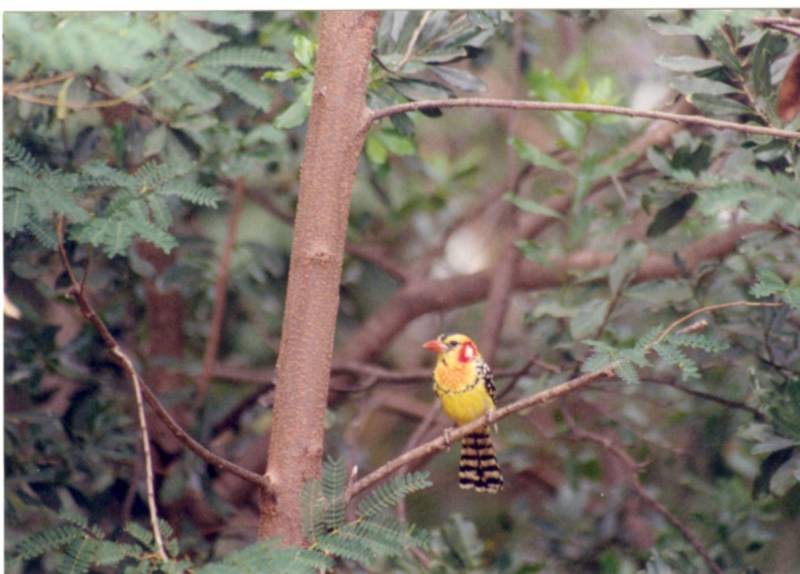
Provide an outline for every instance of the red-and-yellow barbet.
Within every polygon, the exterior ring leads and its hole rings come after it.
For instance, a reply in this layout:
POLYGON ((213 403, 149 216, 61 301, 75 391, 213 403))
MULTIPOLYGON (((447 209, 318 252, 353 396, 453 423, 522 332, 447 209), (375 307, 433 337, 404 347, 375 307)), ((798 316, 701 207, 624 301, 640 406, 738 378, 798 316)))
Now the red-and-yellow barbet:
MULTIPOLYGON (((458 425, 466 424, 495 409, 495 390, 491 369, 482 358, 474 342, 464 334, 446 334, 425 343, 423 348, 437 353, 437 362, 433 373, 434 383, 433 388, 441 403, 443 411, 458 425)), ((459 483, 461 488, 484 492, 495 493, 502 489, 504 483, 487 426, 463 438, 459 470, 459 483)))

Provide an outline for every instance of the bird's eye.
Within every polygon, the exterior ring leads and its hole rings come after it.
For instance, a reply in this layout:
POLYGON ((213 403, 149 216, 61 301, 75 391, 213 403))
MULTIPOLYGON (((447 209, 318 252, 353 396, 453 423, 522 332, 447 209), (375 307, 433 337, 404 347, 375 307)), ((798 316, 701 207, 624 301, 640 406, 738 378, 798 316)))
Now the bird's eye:
POLYGON ((450 349, 454 348, 458 346, 458 342, 456 341, 452 341, 447 344, 450 349))

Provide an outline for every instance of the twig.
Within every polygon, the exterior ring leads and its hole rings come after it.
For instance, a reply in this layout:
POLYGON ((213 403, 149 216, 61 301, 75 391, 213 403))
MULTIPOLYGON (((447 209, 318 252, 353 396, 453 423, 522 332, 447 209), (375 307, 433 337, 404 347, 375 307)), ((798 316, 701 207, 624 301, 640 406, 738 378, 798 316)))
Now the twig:
POLYGON ((422 100, 400 104, 368 112, 363 129, 367 129, 374 123, 384 118, 397 114, 434 108, 440 109, 449 108, 502 108, 518 110, 545 111, 557 112, 562 111, 584 112, 648 118, 690 125, 702 125, 715 129, 730 130, 748 133, 761 134, 793 140, 800 139, 800 132, 747 124, 742 124, 695 115, 687 115, 651 110, 638 110, 626 107, 566 102, 556 102, 496 99, 488 98, 456 98, 458 99, 422 100))
POLYGON ((71 282, 70 294, 77 302, 84 318, 96 328, 109 352, 130 378, 138 381, 144 401, 152 408, 155 413, 181 443, 209 464, 233 474, 264 489, 269 489, 269 483, 265 478, 238 465, 212 452, 190 436, 174 419, 145 382, 139 376, 133 364, 89 302, 85 293, 80 292, 80 286, 68 259, 63 240, 63 219, 59 218, 56 228, 60 258, 71 282))
POLYGON ((699 314, 710 311, 726 308, 742 306, 751 307, 781 307, 785 304, 781 302, 757 302, 741 300, 732 302, 710 305, 699 308, 671 323, 650 346, 654 346, 662 341, 674 330, 679 326, 699 314))
POLYGON ((765 420, 765 416, 760 410, 745 403, 725 398, 720 396, 683 385, 671 379, 666 380, 650 378, 641 379, 645 382, 671 387, 686 393, 708 401, 716 402, 731 408, 742 410, 749 412, 759 421, 765 420))
POLYGON ((222 253, 220 258, 214 290, 214 299, 209 334, 206 340, 203 358, 201 374, 197 382, 195 404, 197 408, 201 407, 206 399, 215 364, 217 359, 225 313, 230 264, 237 237, 240 218, 246 190, 243 177, 237 177, 233 183, 233 196, 230 215, 222 253))
POLYGON ((432 12, 432 10, 426 10, 422 16, 420 22, 413 32, 408 44, 405 52, 399 63, 395 66, 394 71, 397 72, 401 70, 411 57, 415 46, 420 35, 432 12))
POLYGON ((629 454, 611 439, 578 427, 566 409, 563 409, 565 420, 569 426, 573 437, 577 440, 582 440, 595 443, 617 458, 626 468, 629 474, 629 480, 637 494, 641 499, 674 526, 702 558, 710 570, 716 574, 724 574, 722 570, 712 558, 703 544, 676 515, 646 491, 639 478, 638 474, 641 469, 641 465, 631 458, 629 454))
MULTIPOLYGON (((112 355, 128 374, 134 389, 138 420, 145 464, 147 502, 150 516, 150 520, 157 552, 160 559, 164 562, 168 561, 158 520, 158 513, 154 483, 154 475, 149 435, 142 397, 142 383, 129 357, 115 343, 108 348, 112 355)), ((63 239, 63 217, 58 217, 56 226, 59 253, 72 285, 71 295, 82 300, 84 296, 81 283, 79 283, 69 263, 63 239)))

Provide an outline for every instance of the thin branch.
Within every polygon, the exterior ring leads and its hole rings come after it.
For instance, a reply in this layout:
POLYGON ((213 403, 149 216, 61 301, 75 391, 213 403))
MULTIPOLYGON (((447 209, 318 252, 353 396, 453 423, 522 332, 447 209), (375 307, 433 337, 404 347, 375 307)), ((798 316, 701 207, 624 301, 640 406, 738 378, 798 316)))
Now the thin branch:
POLYGON ((262 488, 269 489, 269 483, 260 475, 252 472, 212 452, 190 436, 175 420, 167 410, 159 401, 155 394, 138 374, 132 362, 122 349, 105 324, 91 305, 85 293, 80 292, 80 285, 69 262, 63 240, 63 220, 59 219, 56 230, 59 243, 59 255, 70 280, 71 285, 70 294, 76 301, 84 318, 96 328, 109 352, 130 378, 138 381, 143 398, 172 433, 191 451, 211 465, 235 475, 262 488))
POLYGON ((708 551, 698 537, 694 535, 684 523, 665 506, 646 491, 639 478, 639 473, 641 469, 641 465, 631 458, 629 454, 611 439, 578 427, 566 409, 564 409, 565 419, 569 425, 573 439, 586 441, 595 443, 614 456, 625 466, 628 472, 630 482, 639 497, 654 510, 674 526, 702 558, 710 570, 716 574, 723 574, 723 571, 711 557, 708 551))
MULTIPOLYGON (((150 516, 150 520, 157 552, 160 559, 164 562, 168 560, 158 520, 158 513, 154 483, 154 475, 148 428, 142 398, 142 383, 130 359, 116 343, 108 348, 112 355, 128 374, 134 390, 140 434, 145 465, 147 502, 150 516)), ((72 285, 72 295, 77 298, 85 298, 81 283, 79 283, 70 265, 64 244, 63 235, 64 217, 58 217, 56 226, 59 253, 72 285)))
POLYGON ((414 48, 420 35, 432 12, 432 10, 426 10, 422 16, 420 22, 413 32, 408 44, 406 50, 399 63, 395 66, 394 71, 399 72, 412 56, 414 48))
POLYGON ((799 37, 800 37, 800 28, 798 28, 778 23, 767 23, 766 26, 774 29, 780 31, 799 37))
POLYGON ((671 323, 659 336, 653 343, 654 346, 662 341, 674 330, 682 324, 694 317, 702 313, 732 307, 781 307, 785 305, 781 302, 757 302, 742 300, 738 301, 709 305, 699 308, 671 323))
POLYGON ((399 104, 368 112, 364 129, 368 129, 372 124, 384 118, 397 114, 428 109, 463 108, 502 108, 518 110, 545 111, 557 112, 561 111, 584 112, 648 118, 690 125, 703 125, 714 129, 727 130, 766 135, 793 140, 800 139, 800 132, 713 119, 697 115, 687 115, 651 110, 638 110, 626 107, 566 102, 554 102, 498 99, 486 98, 456 98, 458 99, 423 100, 399 104))
POLYGON ((760 410, 745 403, 726 398, 710 393, 689 387, 681 384, 671 379, 667 380, 652 378, 643 378, 643 382, 667 386, 702 399, 718 403, 734 409, 744 410, 754 415, 755 419, 760 421, 765 420, 765 416, 760 410))
POLYGON ((224 319, 231 259, 237 238, 239 223, 246 190, 243 177, 237 177, 233 183, 233 197, 228 225, 222 253, 220 258, 214 290, 214 298, 209 331, 205 346, 202 365, 202 372, 197 382, 195 404, 198 408, 204 404, 217 359, 224 319))

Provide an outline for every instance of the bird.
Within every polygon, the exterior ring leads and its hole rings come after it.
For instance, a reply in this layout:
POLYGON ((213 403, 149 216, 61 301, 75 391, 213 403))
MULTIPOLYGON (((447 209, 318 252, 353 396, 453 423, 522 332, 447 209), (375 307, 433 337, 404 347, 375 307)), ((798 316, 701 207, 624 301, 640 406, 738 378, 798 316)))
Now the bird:
MULTIPOLYGON (((460 334, 443 334, 423 344, 423 348, 438 354, 433 374, 433 390, 440 400, 443 411, 458 425, 463 425, 495 410, 495 388, 491 369, 481 356, 475 344, 467 335, 460 334)), ((477 492, 496 493, 502 489, 504 482, 488 427, 483 427, 463 438, 459 468, 459 486, 463 489, 473 489, 477 492)), ((445 439, 449 441, 446 431, 445 439)))

